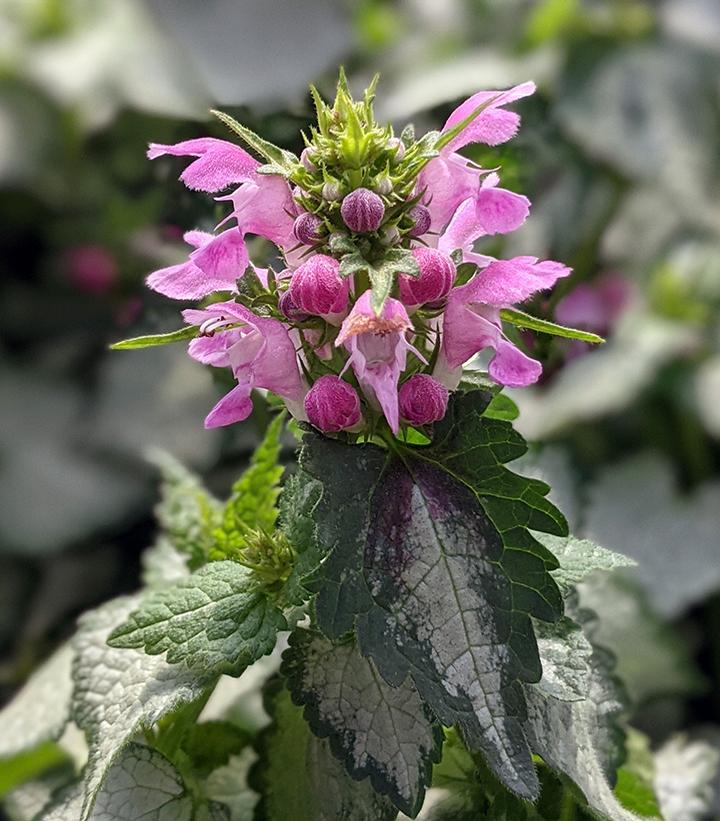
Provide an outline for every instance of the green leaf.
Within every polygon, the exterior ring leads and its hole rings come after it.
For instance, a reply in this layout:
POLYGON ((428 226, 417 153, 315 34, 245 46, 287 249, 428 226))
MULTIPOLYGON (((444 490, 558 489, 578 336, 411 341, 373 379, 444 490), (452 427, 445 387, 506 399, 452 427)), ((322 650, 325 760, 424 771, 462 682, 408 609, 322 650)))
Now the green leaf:
POLYGON ((350 446, 309 433, 299 460, 304 474, 323 485, 323 494, 313 513, 321 552, 327 555, 312 581, 318 626, 329 639, 338 639, 354 627, 362 654, 371 657, 386 682, 397 687, 410 675, 424 700, 446 726, 458 724, 469 747, 484 752, 492 769, 513 790, 530 798, 537 796, 537 780, 520 721, 524 709, 520 681, 537 681, 542 675, 530 618, 557 619, 561 611, 560 594, 549 573, 558 563, 530 534, 529 527, 565 533, 565 519, 545 497, 548 486, 513 474, 502 464, 523 454, 526 445, 508 423, 482 417, 490 395, 476 392, 454 398, 445 420, 436 427, 434 444, 415 448, 394 443, 395 454, 375 446, 350 446))
POLYGON ((500 319, 516 326, 555 336, 583 341, 595 344, 601 344, 605 342, 604 338, 594 333, 564 326, 537 318, 517 309, 500 309, 500 319))
POLYGON ((392 291, 394 280, 391 270, 381 265, 382 266, 371 266, 368 270, 372 292, 371 303, 373 310, 377 317, 381 315, 386 301, 392 291))
POLYGON ((230 813, 230 821, 251 821, 254 815, 254 808, 259 797, 250 787, 248 783, 248 776, 251 766, 255 763, 256 757, 252 749, 248 747, 239 755, 232 756, 226 764, 213 771, 205 781, 204 790, 209 799, 220 803, 228 808, 230 813))
POLYGON ((285 468, 278 462, 282 446, 281 439, 286 414, 281 413, 269 424, 264 438, 252 456, 250 465, 233 486, 231 497, 225 507, 222 518, 222 526, 214 531, 214 547, 210 556, 214 560, 238 556, 247 545, 248 532, 273 533, 278 515, 277 501, 280 494, 280 480, 285 468))
POLYGON ((84 806, 83 813, 68 817, 87 818, 93 806, 96 794, 108 770, 130 740, 140 731, 151 728, 162 718, 188 704, 198 701, 215 682, 216 677, 201 671, 170 665, 161 657, 124 649, 113 649, 106 644, 110 631, 125 620, 141 601, 140 595, 115 599, 81 617, 73 645, 75 660, 73 668, 74 689, 72 709, 74 720, 85 733, 89 748, 88 764, 85 769, 83 786, 84 806))
POLYGON ((29 751, 3 761, 0 770, 0 799, 4 799, 10 791, 26 782, 52 770, 68 766, 72 769, 72 764, 67 754, 62 748, 52 741, 47 741, 29 751))
POLYGON ((420 268, 411 251, 404 249, 389 249, 385 254, 382 260, 369 268, 369 275, 372 288, 372 307, 378 317, 382 312, 385 303, 392 291, 396 274, 406 274, 412 276, 419 276, 420 268))
POLYGON ((151 591, 142 598, 140 605, 125 622, 111 633, 108 643, 112 648, 144 648, 149 655, 165 654, 169 664, 183 663, 198 672, 237 675, 247 666, 273 649, 278 631, 287 627, 283 615, 268 598, 252 571, 231 560, 209 563, 193 574, 171 586, 151 591))
POLYGON ((355 251, 342 256, 340 263, 339 273, 341 277, 346 278, 353 275, 369 271, 371 265, 359 252, 355 251))
POLYGON ((6 813, 10 821, 34 821, 50 805, 53 795, 76 779, 75 765, 66 757, 65 763, 46 772, 39 778, 24 782, 2 798, 2 808, 6 813))
POLYGON ((207 777, 216 769, 227 764, 232 756, 241 752, 250 743, 250 736, 235 725, 227 721, 206 721, 201 723, 192 725, 188 728, 182 742, 182 749, 192 762, 193 770, 203 777, 207 777))
POLYGON ((231 116, 221 111, 211 110, 212 114, 243 139, 245 143, 271 164, 279 167, 285 175, 294 170, 299 162, 298 158, 290 152, 280 148, 269 142, 238 122, 231 116))
POLYGON ((306 586, 307 577, 316 570, 321 558, 317 543, 315 525, 312 515, 322 492, 322 485, 300 471, 287 480, 280 496, 280 527, 290 543, 295 556, 295 560, 290 574, 283 587, 281 595, 284 602, 295 605, 301 605, 309 596, 309 591, 306 586))
POLYGON ((214 542, 213 531, 221 521, 221 504, 207 492, 198 478, 168 454, 156 451, 151 458, 161 470, 161 499, 155 510, 156 518, 165 535, 175 549, 188 557, 188 565, 192 570, 206 563, 214 542))
MULTIPOLYGON (((36 670, 22 689, 0 712, 0 760, 11 759, 21 754, 29 752, 43 743, 56 740, 60 737, 68 720, 72 687, 71 671, 72 651, 69 644, 64 644, 36 670)), ((10 766, 3 762, 2 767, 10 766)))
POLYGON ((260 735, 257 747, 260 760, 251 772, 250 783, 262 796, 255 815, 257 821, 389 821, 398 814, 388 799, 375 793, 368 779, 358 782, 349 777, 340 763, 331 753, 327 742, 314 736, 303 718, 301 709, 294 706, 281 680, 275 679, 266 689, 265 706, 274 723, 260 735))
POLYGON ((117 342, 110 345, 110 349, 115 350, 132 350, 163 345, 190 340, 196 337, 199 332, 199 328, 195 326, 188 326, 169 333, 141 336, 117 342))
POLYGON ((413 817, 419 811, 431 775, 433 763, 439 760, 443 736, 442 731, 425 706, 411 682, 405 681, 398 687, 391 687, 380 677, 372 661, 363 657, 353 643, 333 644, 322 636, 300 629, 291 635, 289 649, 284 653, 281 671, 288 677, 288 686, 296 704, 305 705, 304 715, 315 735, 328 739, 333 754, 341 760, 352 778, 359 780, 369 775, 373 787, 377 792, 388 796, 399 810, 413 817))
POLYGON ((614 790, 616 797, 625 808, 646 817, 661 818, 661 814, 654 791, 655 765, 652 752, 650 748, 649 739, 637 730, 630 728, 627 732, 625 749, 626 753, 626 760, 617 772, 617 778, 614 790))
POLYGON ((518 418, 519 414, 519 409, 515 403, 510 397, 503 393, 496 393, 493 397, 484 413, 484 417, 511 422, 518 418))

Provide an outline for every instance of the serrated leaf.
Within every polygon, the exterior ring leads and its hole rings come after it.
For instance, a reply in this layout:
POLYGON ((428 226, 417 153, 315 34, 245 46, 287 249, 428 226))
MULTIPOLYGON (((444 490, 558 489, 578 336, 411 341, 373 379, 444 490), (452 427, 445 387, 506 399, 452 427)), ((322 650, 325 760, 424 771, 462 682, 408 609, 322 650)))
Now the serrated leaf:
POLYGON ((397 687, 390 687, 378 673, 372 661, 363 657, 353 643, 333 644, 322 636, 300 629, 291 635, 289 649, 285 651, 281 671, 288 679, 288 686, 296 704, 305 705, 304 715, 315 735, 328 739, 332 753, 339 758, 355 780, 368 776, 376 791, 390 798, 398 809, 412 816, 418 812, 431 776, 433 763, 439 760, 443 736, 441 728, 430 714, 410 680, 397 687))
POLYGON ((302 709, 293 705, 289 693, 278 679, 267 687, 265 705, 274 723, 260 735, 257 746, 259 761, 251 772, 250 783, 262 796, 256 810, 255 821, 286 821, 291 818, 295 821, 391 821, 397 812, 388 799, 375 793, 368 779, 358 782, 349 777, 340 763, 331 753, 327 742, 314 736, 302 716, 302 709))
POLYGON ((392 291, 394 281, 394 277, 391 270, 381 265, 379 266, 370 266, 368 270, 372 293, 371 300, 371 305, 377 317, 381 315, 386 301, 392 291))
POLYGON ((205 781, 204 789, 209 799, 218 802, 228 807, 231 821, 252 821, 258 796, 250 787, 248 783, 248 774, 256 759, 256 755, 252 749, 246 748, 241 754, 231 757, 227 764, 213 771, 205 781))
MULTIPOLYGON (((159 751, 133 743, 128 745, 109 769, 88 821, 170 821, 192 821, 194 814, 194 803, 175 767, 159 751)), ((78 783, 62 793, 43 814, 38 821, 67 821, 81 817, 81 811, 83 800, 82 785, 78 783)))
POLYGON ((419 265, 411 251, 404 249, 389 249, 381 260, 368 268, 369 277, 372 289, 372 308, 378 316, 381 314, 386 301, 392 291, 396 274, 406 274, 412 276, 419 276, 420 272, 419 265))
POLYGON ((543 695, 563 701, 581 701, 587 697, 590 683, 591 658, 594 650, 584 633, 581 626, 570 618, 565 617, 555 624, 538 622, 534 625, 543 672, 542 678, 535 686, 543 695))
POLYGON ((171 586, 151 591, 145 595, 125 623, 113 630, 107 642, 112 648, 144 648, 149 655, 165 654, 169 664, 181 663, 198 672, 239 674, 244 668, 273 649, 278 631, 287 627, 283 615, 271 602, 250 570, 232 561, 209 563, 193 574, 171 586))
POLYGON ((582 341, 594 344, 601 344, 605 342, 604 338, 594 333, 561 325, 545 320, 540 319, 517 309, 511 308, 500 309, 500 319, 520 328, 532 330, 554 336, 582 341))
POLYGON ((75 721, 85 733, 89 747, 88 763, 84 774, 85 818, 92 808, 96 794, 109 767, 134 735, 141 730, 151 728, 164 716, 201 698, 217 678, 200 671, 169 665, 161 656, 149 656, 143 652, 109 647, 106 642, 111 631, 126 619, 142 600, 140 596, 118 598, 82 616, 73 644, 75 658, 73 669, 74 691, 72 708, 75 721))
POLYGON ((341 277, 346 278, 355 274, 369 271, 371 265, 359 252, 355 251, 342 256, 340 263, 339 273, 341 277))
POLYGON ((299 160, 294 154, 278 147, 256 134, 250 129, 236 121, 233 117, 221 111, 210 110, 216 117, 245 141, 247 145, 254 150, 271 164, 279 166, 285 176, 297 167, 299 160))
POLYGON ((221 508, 220 503, 207 492, 199 478, 168 454, 156 451, 152 455, 152 461, 160 468, 162 480, 161 487, 161 499, 155 509, 156 518, 166 537, 176 550, 188 557, 188 566, 192 569, 199 567, 206 563, 213 544, 213 530, 220 524, 221 508))
POLYGON ((72 661, 72 651, 69 644, 64 644, 36 670, 21 690, 0 713, 0 759, 8 759, 31 750, 44 742, 55 740, 60 737, 68 719, 72 689, 71 667, 72 661))
POLYGON ((246 536, 249 530, 270 534, 274 531, 278 513, 277 503, 280 492, 280 480, 285 468, 278 462, 282 446, 281 439, 286 414, 281 413, 269 424, 263 440, 253 454, 250 465, 233 485, 231 497, 223 510, 222 527, 215 529, 214 536, 215 544, 211 554, 213 559, 230 558, 241 552, 247 544, 246 536))
POLYGON ((282 589, 282 600, 290 604, 300 605, 310 596, 305 584, 306 577, 318 567, 321 556, 317 543, 315 525, 312 515, 322 492, 322 485, 309 477, 296 474, 288 478, 284 486, 279 500, 280 512, 279 523, 295 554, 295 561, 291 572, 282 589))
POLYGON ((199 332, 199 328, 194 326, 188 326, 172 332, 162 334, 146 335, 119 341, 110 345, 110 349, 115 350, 133 350, 190 340, 196 337, 199 332))
POLYGON ((537 538, 550 550, 560 563, 560 567, 552 571, 552 575, 565 597, 591 574, 603 571, 608 572, 619 568, 635 566, 637 564, 633 559, 602 547, 587 539, 580 539, 574 536, 558 537, 548 534, 537 534, 537 538))
POLYGON ((142 574, 142 582, 144 587, 156 587, 174 583, 180 579, 187 577, 190 573, 187 563, 187 557, 178 551, 169 539, 164 536, 160 536, 153 545, 144 551, 141 556, 142 574))

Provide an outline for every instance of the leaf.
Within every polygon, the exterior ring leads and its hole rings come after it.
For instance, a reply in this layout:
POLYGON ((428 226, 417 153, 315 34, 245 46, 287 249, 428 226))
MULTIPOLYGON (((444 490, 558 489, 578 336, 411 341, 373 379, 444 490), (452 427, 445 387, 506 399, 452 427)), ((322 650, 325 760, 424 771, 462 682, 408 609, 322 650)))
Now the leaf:
POLYGON ((214 542, 212 534, 214 529, 220 522, 221 509, 220 503, 207 492, 198 478, 168 454, 154 450, 151 460, 160 468, 162 478, 160 503, 155 508, 156 519, 174 548, 188 557, 188 565, 192 570, 206 563, 214 542))
POLYGON ((230 814, 230 821, 251 821, 258 796, 250 787, 248 783, 248 774, 251 766, 257 758, 251 748, 247 748, 238 755, 231 756, 227 764, 213 771, 205 781, 204 788, 209 799, 219 802, 228 807, 230 814))
POLYGON ((586 331, 559 325, 555 323, 537 318, 517 309, 500 309, 500 316, 502 320, 521 328, 528 329, 554 336, 578 340, 594 344, 602 344, 605 340, 599 335, 586 331))
POLYGON ((180 579, 187 577, 190 572, 188 568, 186 556, 179 552, 167 537, 161 535, 152 546, 144 551, 141 556, 142 572, 142 582, 145 587, 156 587, 174 583, 180 579))
POLYGON ((655 788, 662 813, 665 821, 702 821, 712 812, 720 763, 720 751, 717 746, 700 739, 691 740, 683 735, 676 735, 666 742, 655 755, 655 788))
MULTIPOLYGON (((88 821, 169 821, 192 821, 194 803, 175 767, 159 751, 133 743, 128 745, 109 769, 88 821)), ((38 821, 66 821, 80 817, 83 796, 81 784, 77 784, 62 793, 43 814, 38 821)))
POLYGON ((85 733, 89 747, 89 756, 84 775, 84 819, 93 805, 95 796, 108 769, 126 745, 140 730, 152 728, 160 719, 181 707, 200 699, 215 681, 215 677, 167 664, 163 658, 149 656, 142 652, 112 649, 106 643, 108 634, 131 613, 141 600, 140 595, 115 599, 81 617, 73 645, 75 656, 73 668, 74 691, 72 709, 77 724, 85 733))
POLYGON ((40 778, 26 782, 19 786, 3 797, 2 802, 2 808, 6 813, 11 821, 32 821, 50 804, 53 794, 63 788, 71 781, 75 781, 75 771, 73 765, 69 762, 64 766, 46 773, 40 778))
POLYGON ((301 472, 289 477, 284 486, 279 500, 280 510, 280 527, 287 538, 295 555, 295 561, 291 572, 282 589, 282 600, 290 604, 301 605, 309 596, 309 591, 306 586, 307 578, 318 566, 321 556, 318 547, 312 515, 322 492, 322 485, 301 472))
POLYGON ((67 754, 59 745, 51 741, 47 741, 29 751, 25 752, 3 761, 0 770, 0 798, 3 798, 15 788, 31 780, 45 775, 50 771, 68 768, 72 771, 72 763, 67 754))
MULTIPOLYGON (((353 275, 369 271, 371 265, 357 250, 344 255, 340 262, 339 273, 341 277, 346 278, 353 275)), ((335 244, 341 241, 335 240, 335 244)), ((332 238, 330 243, 333 243, 332 238)))
POLYGON ((206 721, 192 725, 187 729, 182 741, 182 749, 192 762, 193 770, 201 776, 206 777, 216 769, 227 764, 231 756, 238 754, 248 745, 250 738, 248 734, 233 724, 227 721, 206 721))
POLYGON ((381 261, 369 267, 368 271, 372 288, 372 308, 378 316, 382 313, 384 305, 392 291, 396 274, 405 274, 411 276, 420 276, 420 270, 419 265, 410 250, 404 249, 389 249, 384 255, 381 261))
POLYGON ((211 554, 214 559, 231 558, 246 546, 248 530, 270 534, 274 531, 278 513, 277 503, 280 492, 280 480, 285 469, 278 463, 282 446, 281 437, 286 416, 282 412, 269 424, 264 438, 253 454, 250 465, 233 486, 231 498, 225 506, 221 526, 214 531, 215 546, 211 554))
POLYGON ((569 618, 564 618, 555 624, 550 625, 538 622, 534 625, 543 671, 542 679, 534 686, 545 695, 564 701, 581 701, 587 697, 589 687, 591 657, 594 651, 579 624, 569 618))
POLYGON ((299 160, 294 154, 278 147, 256 134, 251 130, 238 122, 231 116, 221 111, 211 110, 212 114, 243 139, 245 143, 271 164, 279 167, 286 175, 298 166, 299 160))
POLYGON ((199 328, 194 326, 188 326, 169 333, 140 336, 124 340, 114 343, 109 346, 111 350, 133 350, 190 340, 196 337, 199 332, 199 328))
POLYGON ((564 596, 573 590, 591 574, 601 571, 611 571, 619 568, 636 566, 636 562, 626 556, 606 549, 587 539, 580 539, 572 535, 564 538, 558 537, 548 534, 538 534, 538 539, 550 550, 560 563, 560 567, 552 571, 552 575, 564 596))
POLYGON ((295 821, 391 821, 397 812, 388 799, 375 793, 368 779, 358 782, 349 777, 340 763, 330 752, 328 742, 314 737, 302 716, 302 710, 293 705, 289 694, 280 680, 274 679, 266 689, 266 708, 273 718, 273 724, 260 735, 257 745, 259 760, 250 775, 250 783, 262 796, 255 813, 256 821, 286 821, 291 818, 295 821))
POLYGON ((655 795, 653 783, 655 778, 655 765, 650 747, 649 739, 637 730, 629 728, 626 733, 626 742, 625 746, 626 756, 624 763, 617 771, 617 779, 614 790, 615 794, 622 805, 640 815, 659 819, 661 815, 657 800, 655 795))
POLYGON ((419 811, 431 776, 433 763, 439 760, 443 736, 442 731, 409 681, 404 682, 398 687, 391 687, 380 677, 372 661, 363 657, 353 643, 333 644, 322 636, 300 629, 291 634, 289 649, 284 653, 281 671, 288 679, 288 686, 296 704, 305 705, 304 715, 316 735, 329 741, 331 751, 344 765, 352 778, 359 780, 369 775, 373 787, 377 792, 388 796, 399 810, 413 816, 419 811))
POLYGON ((72 687, 71 671, 72 655, 70 644, 64 644, 37 669, 17 695, 0 713, 0 759, 8 759, 32 750, 44 742, 58 740, 68 720, 72 687))
POLYGON ((537 780, 521 724, 524 707, 519 681, 537 681, 542 673, 529 617, 557 619, 561 608, 560 595, 548 571, 557 565, 551 554, 530 535, 528 526, 564 533, 564 518, 544 496, 548 486, 513 474, 501 464, 522 454, 526 445, 507 423, 481 417, 490 397, 477 391, 454 399, 445 421, 437 426, 434 445, 410 448, 395 443, 399 456, 374 446, 349 446, 309 433, 300 460, 304 474, 323 484, 323 495, 313 514, 321 553, 327 554, 313 581, 318 626, 329 639, 337 639, 354 628, 362 654, 371 657, 386 682, 397 687, 410 674, 423 699, 446 726, 458 724, 471 750, 483 750, 493 771, 514 791, 529 798, 537 795, 537 780))
POLYGON ((372 294, 371 301, 372 308, 377 316, 381 315, 386 301, 392 291, 394 280, 391 270, 381 264, 380 266, 370 266, 368 270, 370 281, 372 294))
POLYGON ((112 631, 107 643, 114 648, 144 648, 149 655, 166 654, 168 664, 182 663, 197 672, 238 674, 251 663, 273 649, 278 631, 287 627, 283 615, 270 601, 250 570, 232 561, 212 562, 171 586, 151 591, 145 595, 126 621, 112 631))
POLYGON ((501 393, 497 393, 492 398, 484 414, 486 418, 490 418, 495 419, 512 422, 519 416, 519 409, 513 400, 505 394, 501 393))

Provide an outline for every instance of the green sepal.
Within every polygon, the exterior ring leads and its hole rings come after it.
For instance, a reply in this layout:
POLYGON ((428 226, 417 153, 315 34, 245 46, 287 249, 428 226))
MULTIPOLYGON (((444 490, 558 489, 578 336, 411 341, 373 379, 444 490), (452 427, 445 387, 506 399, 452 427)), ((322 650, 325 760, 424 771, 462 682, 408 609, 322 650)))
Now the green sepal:
POLYGON ((560 325, 549 321, 540 319, 524 312, 513 308, 500 309, 500 316, 502 320, 521 328, 528 329, 554 336, 578 340, 594 344, 601 344, 605 342, 604 338, 594 333, 560 325))
POLYGON ((357 250, 347 254, 341 259, 340 264, 339 273, 342 278, 346 278, 353 275, 369 271, 371 265, 357 250))
POLYGON ((190 340, 198 336, 200 329, 196 326, 188 326, 172 332, 161 334, 148 335, 136 337, 116 342, 109 346, 111 350, 132 350, 163 345, 190 340))

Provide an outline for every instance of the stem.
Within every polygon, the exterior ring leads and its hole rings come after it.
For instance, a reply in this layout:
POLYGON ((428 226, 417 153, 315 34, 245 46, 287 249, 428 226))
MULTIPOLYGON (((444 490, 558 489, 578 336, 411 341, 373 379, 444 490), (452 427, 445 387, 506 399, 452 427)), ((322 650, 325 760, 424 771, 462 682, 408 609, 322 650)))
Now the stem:
POLYGON ((573 796, 570 790, 566 786, 563 790, 560 809, 560 813, 558 821, 575 821, 576 817, 576 804, 573 796))
POLYGON ((189 726, 195 723, 207 703, 214 688, 210 686, 199 699, 180 708, 170 717, 168 724, 157 733, 155 747, 166 756, 169 760, 173 761, 175 755, 189 726))

